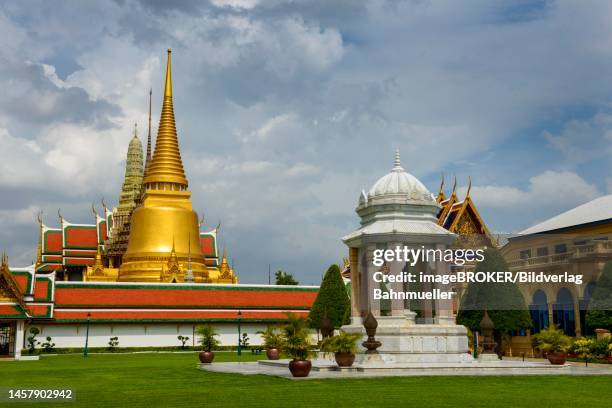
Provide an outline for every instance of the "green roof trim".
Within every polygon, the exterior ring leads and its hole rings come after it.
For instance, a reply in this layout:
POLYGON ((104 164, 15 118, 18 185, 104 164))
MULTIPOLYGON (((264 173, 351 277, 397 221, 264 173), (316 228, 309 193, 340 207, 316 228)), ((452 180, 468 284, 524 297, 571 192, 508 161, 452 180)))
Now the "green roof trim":
POLYGON ((26 275, 27 277, 27 287, 25 293, 26 295, 30 295, 34 292, 34 288, 32 284, 32 276, 33 274, 28 271, 20 270, 10 270, 11 274, 15 276, 20 275, 26 275))
POLYGON ((166 284, 144 285, 140 284, 130 285, 119 283, 115 285, 105 284, 102 285, 93 283, 76 284, 74 283, 58 281, 56 284, 58 288, 104 289, 140 289, 163 290, 202 290, 206 291, 217 290, 240 291, 285 292, 318 292, 319 287, 305 287, 297 286, 293 287, 289 286, 277 287, 273 285, 267 286, 252 286, 230 285, 220 285, 200 284, 185 286, 181 284, 166 284))

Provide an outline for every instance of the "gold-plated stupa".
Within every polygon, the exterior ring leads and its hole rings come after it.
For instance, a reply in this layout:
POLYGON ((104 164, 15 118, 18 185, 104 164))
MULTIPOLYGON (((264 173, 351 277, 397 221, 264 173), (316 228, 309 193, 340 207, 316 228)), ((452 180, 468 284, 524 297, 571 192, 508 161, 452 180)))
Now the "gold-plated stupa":
POLYGON ((119 281, 146 282, 181 282, 185 281, 208 282, 209 278, 205 260, 200 248, 198 215, 192 208, 191 197, 181 158, 173 110, 171 60, 171 51, 168 50, 164 97, 157 138, 153 158, 145 173, 143 203, 133 211, 128 245, 119 270, 119 281))

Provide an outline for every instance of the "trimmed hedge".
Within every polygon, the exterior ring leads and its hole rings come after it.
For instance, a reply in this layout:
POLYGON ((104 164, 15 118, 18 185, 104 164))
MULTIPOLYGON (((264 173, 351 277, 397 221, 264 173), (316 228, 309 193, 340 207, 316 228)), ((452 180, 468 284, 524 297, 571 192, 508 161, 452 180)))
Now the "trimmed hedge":
MULTIPOLYGON (((87 352, 94 353, 104 353, 113 354, 139 352, 148 352, 165 351, 174 352, 189 351, 198 352, 203 350, 200 346, 187 346, 183 348, 179 346, 168 346, 164 347, 119 347, 111 350, 107 347, 89 347, 87 352)), ((45 352, 41 349, 37 349, 31 354, 28 349, 22 349, 22 355, 40 355, 63 354, 78 354, 84 352, 84 348, 56 348, 50 353, 45 352)), ((214 351, 237 351, 237 346, 220 346, 214 351)), ((250 346, 247 348, 242 348, 243 351, 247 351, 251 348, 261 348, 261 346, 250 346)))

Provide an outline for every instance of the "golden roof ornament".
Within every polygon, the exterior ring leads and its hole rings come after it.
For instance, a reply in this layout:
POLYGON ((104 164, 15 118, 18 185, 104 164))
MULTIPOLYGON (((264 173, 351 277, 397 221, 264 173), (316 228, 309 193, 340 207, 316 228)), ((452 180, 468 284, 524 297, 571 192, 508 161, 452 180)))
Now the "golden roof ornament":
POLYGON ((466 199, 469 198, 471 189, 472 187, 472 183, 471 176, 469 176, 469 182, 466 194, 466 199))
POLYGON ((164 97, 153 158, 147 174, 144 181, 147 189, 160 189, 160 185, 173 184, 178 185, 178 190, 184 190, 188 187, 188 182, 186 178, 180 153, 178 139, 173 108, 172 89, 171 58, 171 50, 168 48, 167 61, 167 65, 164 97))
POLYGON ((118 280, 125 282, 161 282, 184 281, 185 273, 181 266, 190 264, 194 283, 209 282, 209 272, 199 239, 193 239, 200 236, 198 214, 194 211, 181 158, 173 110, 171 56, 168 51, 164 98, 153 157, 144 179, 144 192, 142 196, 142 204, 136 207, 132 214, 127 248, 121 260, 119 271, 118 280))

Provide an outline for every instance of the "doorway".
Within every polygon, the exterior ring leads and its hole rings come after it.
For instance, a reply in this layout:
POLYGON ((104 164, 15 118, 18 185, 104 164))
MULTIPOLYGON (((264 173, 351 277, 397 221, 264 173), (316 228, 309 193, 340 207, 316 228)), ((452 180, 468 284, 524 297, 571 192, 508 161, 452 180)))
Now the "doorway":
POLYGON ((0 321, 0 357, 6 357, 14 355, 14 349, 15 327, 15 322, 4 322, 0 321))

